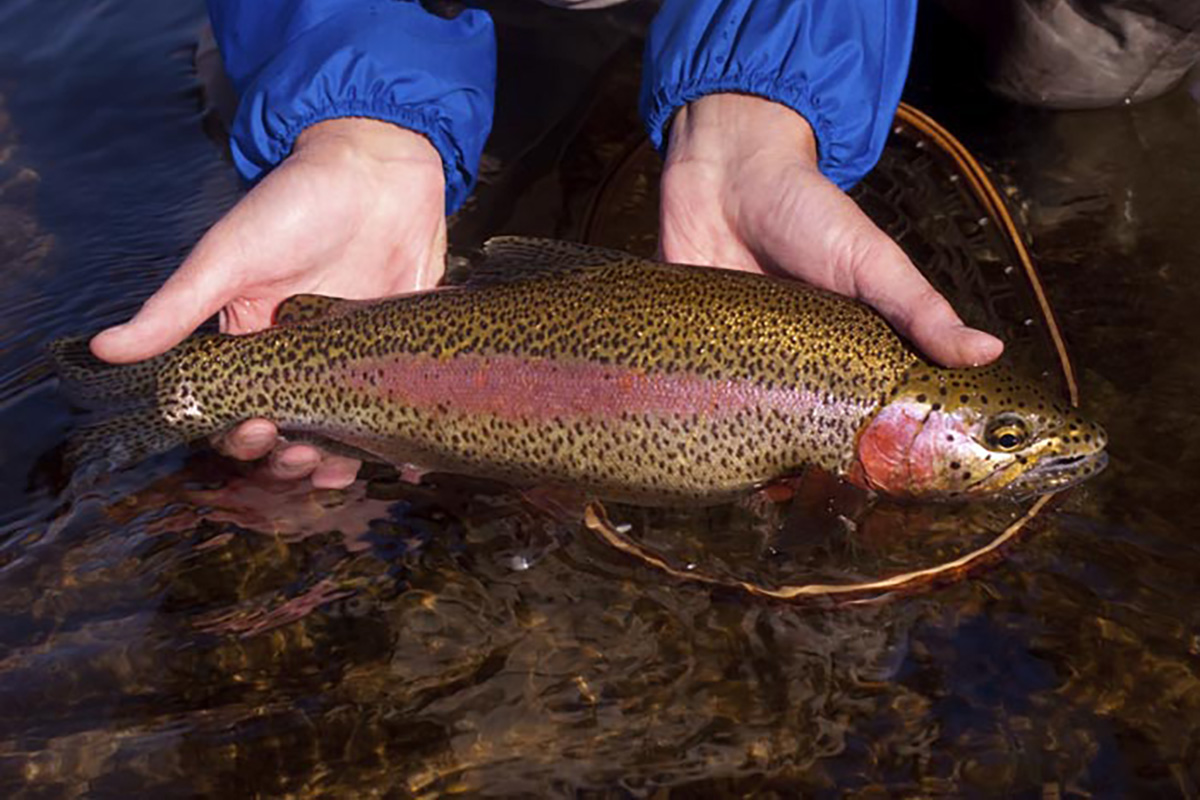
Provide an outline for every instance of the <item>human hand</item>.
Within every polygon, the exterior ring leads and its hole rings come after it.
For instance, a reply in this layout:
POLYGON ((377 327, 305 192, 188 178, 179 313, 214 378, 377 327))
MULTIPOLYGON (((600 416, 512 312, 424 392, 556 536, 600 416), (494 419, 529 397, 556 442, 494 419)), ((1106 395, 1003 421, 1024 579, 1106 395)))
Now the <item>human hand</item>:
MULTIPOLYGON (((120 364, 151 358, 175 346, 218 311, 222 332, 237 334, 269 328, 276 305, 293 294, 312 293, 355 299, 372 298, 433 287, 443 275, 446 246, 443 170, 439 154, 423 136, 387 123, 355 117, 325 121, 303 131, 290 155, 207 232, 181 266, 129 322, 105 330, 92 339, 91 348, 100 359, 120 364)), ((276 426, 264 419, 253 419, 218 438, 216 446, 237 459, 252 460, 271 454, 270 471, 276 478, 297 479, 309 476, 318 488, 341 488, 354 481, 360 462, 323 454, 311 445, 293 444, 278 447, 276 426)))
POLYGON ((950 367, 980 365, 997 359, 1004 345, 989 334, 965 326, 950 304, 931 286, 902 251, 841 190, 818 171, 815 139, 808 123, 789 108, 758 97, 735 94, 711 94, 679 110, 671 126, 661 194, 660 245, 665 261, 706 264, 758 272, 776 269, 812 284, 867 302, 933 360, 950 367))

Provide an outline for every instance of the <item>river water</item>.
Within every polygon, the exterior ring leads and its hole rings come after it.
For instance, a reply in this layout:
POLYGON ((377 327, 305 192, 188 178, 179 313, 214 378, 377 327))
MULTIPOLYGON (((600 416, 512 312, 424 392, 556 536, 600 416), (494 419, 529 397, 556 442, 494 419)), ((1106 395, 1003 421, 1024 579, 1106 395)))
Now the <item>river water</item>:
MULTIPOLYGON (((847 796, 1196 797, 1200 783, 1200 549, 1194 512, 1200 474, 1200 244, 1200 104, 1187 86, 1145 105, 1067 114, 1016 108, 989 98, 937 26, 923 30, 907 96, 959 135, 1000 178, 1025 229, 1078 370, 1084 405, 1110 430, 1111 467, 1051 507, 1001 559, 956 580, 864 604, 788 605, 669 579, 495 487, 445 478, 414 489, 377 467, 344 493, 270 484, 202 449, 175 452, 79 491, 62 467, 62 447, 77 418, 60 395, 40 349, 49 338, 95 330, 127 317, 243 191, 215 139, 193 63, 204 10, 199 2, 7 0, 0 2, 0 553, 0 793, 7 797, 383 796, 847 796)), ((636 88, 636 34, 647 13, 638 9, 571 16, 514 3, 496 7, 502 25, 501 110, 479 193, 451 229, 455 244, 470 245, 495 232, 579 236, 589 193, 636 133, 623 118, 598 114, 597 105, 636 88)), ((726 568, 772 575, 826 558, 859 570, 887 564, 902 533, 936 549, 1012 518, 1011 508, 943 512, 885 506, 855 533, 837 524, 769 527, 743 507, 633 517, 690 556, 718 552, 726 568)))

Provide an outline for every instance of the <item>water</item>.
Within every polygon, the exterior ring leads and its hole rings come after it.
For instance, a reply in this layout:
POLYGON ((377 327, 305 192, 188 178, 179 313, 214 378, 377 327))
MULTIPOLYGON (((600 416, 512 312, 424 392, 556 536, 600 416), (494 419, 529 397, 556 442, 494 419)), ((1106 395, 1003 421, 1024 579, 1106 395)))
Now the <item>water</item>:
MULTIPOLYGON (((205 135, 191 49, 204 15, 199 3, 6 1, 0 5, 0 586, 0 791, 5 797, 440 795, 746 796, 934 795, 1195 797, 1200 780, 1200 558, 1193 515, 1200 430, 1194 177, 1200 169, 1200 110, 1186 90, 1142 106, 1067 115, 1021 110, 985 100, 966 69, 947 70, 942 52, 916 64, 909 95, 962 136, 1011 186, 1081 376, 1081 396, 1111 432, 1111 469, 1042 515, 1003 559, 958 581, 864 605, 788 606, 669 580, 491 486, 448 478, 414 489, 375 469, 344 494, 271 484, 204 451, 172 453, 82 493, 71 491, 59 454, 72 421, 38 350, 49 337, 95 329, 128 316, 241 192, 219 148, 205 135)), ((593 186, 635 133, 624 116, 597 112, 637 81, 626 43, 637 14, 567 17, 571 35, 538 39, 544 25, 500 7, 537 46, 504 50, 506 74, 527 80, 570 54, 547 96, 507 89, 513 120, 501 119, 485 186, 453 228, 460 245, 499 231, 579 236, 593 186)), ((886 505, 865 511, 838 497, 824 527, 765 526, 746 508, 627 516, 656 545, 704 565, 772 577, 832 556, 865 570, 889 564, 913 540, 926 552, 1000 523, 1012 510, 975 510, 963 516, 886 505), (836 519, 862 514, 870 523, 848 532, 836 519)), ((625 197, 633 219, 650 203, 644 177, 625 197)))

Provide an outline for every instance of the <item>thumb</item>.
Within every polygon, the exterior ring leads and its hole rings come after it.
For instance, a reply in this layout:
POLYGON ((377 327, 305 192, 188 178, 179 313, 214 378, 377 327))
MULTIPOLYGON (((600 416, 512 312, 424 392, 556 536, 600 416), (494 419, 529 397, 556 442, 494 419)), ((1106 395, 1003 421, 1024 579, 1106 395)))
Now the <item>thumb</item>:
POLYGON ((229 278, 230 274, 205 258, 200 247, 193 253, 156 293, 149 298, 135 316, 128 322, 106 329, 92 339, 90 348, 99 359, 114 363, 128 363, 147 359, 169 350, 188 336, 207 319, 219 311, 234 295, 236 287, 229 278))
POLYGON ((871 256, 852 265, 856 292, 860 298, 876 309, 903 335, 930 358, 946 367, 976 366, 994 361, 1003 351, 1003 343, 992 335, 966 326, 947 300, 932 286, 895 243, 882 234, 876 245, 866 249, 871 256))

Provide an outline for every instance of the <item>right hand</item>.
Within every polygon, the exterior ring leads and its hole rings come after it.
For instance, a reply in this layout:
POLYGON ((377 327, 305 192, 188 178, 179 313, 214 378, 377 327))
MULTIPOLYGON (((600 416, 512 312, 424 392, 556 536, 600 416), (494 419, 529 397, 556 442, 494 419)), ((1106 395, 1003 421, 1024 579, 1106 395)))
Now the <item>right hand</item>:
POLYGON ((709 264, 755 272, 774 270, 870 304, 931 359, 949 367, 977 366, 995 360, 1004 348, 1001 341, 987 333, 967 327, 944 297, 935 290, 899 247, 836 186, 819 172, 815 136, 805 119, 785 106, 754 96, 718 93, 706 96, 680 109, 673 121, 662 181, 660 239, 664 259, 682 263, 709 264))
MULTIPOLYGON (((187 259, 129 322, 107 329, 92 339, 92 350, 100 359, 119 364, 147 359, 173 348, 214 313, 219 313, 221 331, 240 335, 269 327, 277 305, 292 294, 311 293, 354 299, 375 298, 434 287, 444 272, 446 245, 443 169, 438 153, 425 137, 385 122, 356 118, 326 120, 303 131, 291 154, 204 235, 187 259)), ((216 440, 217 447, 234 458, 252 460, 270 455, 270 472, 279 479, 311 478, 314 487, 339 489, 354 481, 360 462, 328 455, 309 445, 280 443, 275 425, 264 419, 250 419, 216 440)))

